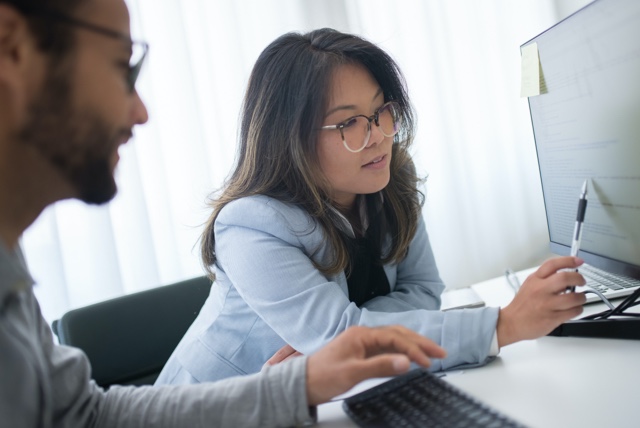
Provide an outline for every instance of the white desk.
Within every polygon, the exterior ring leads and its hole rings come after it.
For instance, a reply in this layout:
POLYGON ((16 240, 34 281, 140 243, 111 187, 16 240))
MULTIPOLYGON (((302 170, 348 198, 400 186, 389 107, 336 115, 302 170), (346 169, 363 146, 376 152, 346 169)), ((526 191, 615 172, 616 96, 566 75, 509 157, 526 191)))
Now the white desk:
MULTIPOLYGON (((640 384, 640 340, 598 339, 563 337, 544 337, 536 340, 520 342, 503 348, 495 361, 483 367, 452 374, 445 379, 499 411, 528 426, 535 427, 598 427, 640 427, 640 395, 635 388, 640 384)), ((505 306, 514 294, 501 277, 472 286, 489 306, 505 306)), ((332 402, 318 407, 319 427, 355 427, 341 408, 342 402, 332 402)), ((586 305, 585 314, 605 310, 604 304, 586 305)), ((530 270, 518 274, 522 282, 530 270)))

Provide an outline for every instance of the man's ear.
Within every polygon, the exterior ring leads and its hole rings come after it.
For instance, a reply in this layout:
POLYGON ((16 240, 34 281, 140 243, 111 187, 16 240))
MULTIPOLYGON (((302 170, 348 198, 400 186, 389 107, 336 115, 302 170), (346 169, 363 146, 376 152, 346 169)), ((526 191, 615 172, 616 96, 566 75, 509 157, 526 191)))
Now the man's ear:
POLYGON ((14 8, 6 4, 0 4, 0 84, 11 84, 24 73, 25 63, 34 53, 35 45, 33 36, 29 29, 28 23, 25 17, 14 8))

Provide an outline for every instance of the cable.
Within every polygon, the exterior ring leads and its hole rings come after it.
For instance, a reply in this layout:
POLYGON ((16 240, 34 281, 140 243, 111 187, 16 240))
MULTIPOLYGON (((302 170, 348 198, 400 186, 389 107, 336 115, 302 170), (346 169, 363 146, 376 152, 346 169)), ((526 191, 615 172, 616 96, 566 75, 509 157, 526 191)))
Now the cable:
POLYGON ((597 295, 611 310, 615 310, 616 307, 604 296, 604 294, 599 291, 598 290, 590 288, 586 290, 585 289, 584 294, 592 293, 597 295))
MULTIPOLYGON (((640 289, 638 289, 621 301, 614 309, 609 301, 605 301, 611 309, 595 314, 594 314, 581 318, 583 320, 608 319, 613 316, 640 317, 640 313, 625 313, 626 310, 639 304, 638 298, 640 297, 640 289)), ((596 294, 601 295, 594 290, 590 290, 586 292, 592 291, 596 294)), ((600 297, 604 299, 605 300, 604 296, 600 297)))

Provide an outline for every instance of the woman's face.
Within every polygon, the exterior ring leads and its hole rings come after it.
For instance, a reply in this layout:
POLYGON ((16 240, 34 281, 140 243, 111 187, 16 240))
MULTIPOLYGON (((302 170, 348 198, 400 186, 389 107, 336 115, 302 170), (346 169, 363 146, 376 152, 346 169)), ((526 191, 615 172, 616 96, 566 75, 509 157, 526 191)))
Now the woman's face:
MULTIPOLYGON (((351 208, 357 194, 368 194, 378 192, 388 184, 390 177, 390 167, 393 137, 385 137, 373 121, 368 143, 362 151, 354 154, 345 148, 340 131, 336 129, 322 129, 319 134, 317 148, 321 171, 329 182, 331 199, 340 207, 351 208)), ((372 116, 384 103, 384 97, 381 88, 366 68, 357 64, 346 64, 338 67, 334 73, 330 89, 329 104, 322 125, 335 125, 357 115, 372 116)))

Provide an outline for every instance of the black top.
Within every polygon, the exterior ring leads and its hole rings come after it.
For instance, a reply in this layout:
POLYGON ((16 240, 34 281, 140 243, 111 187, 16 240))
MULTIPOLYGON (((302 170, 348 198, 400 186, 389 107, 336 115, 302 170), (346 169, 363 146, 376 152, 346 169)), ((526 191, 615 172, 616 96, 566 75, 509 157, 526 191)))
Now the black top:
POLYGON ((364 237, 358 237, 354 238, 345 236, 350 256, 350 264, 347 270, 347 279, 349 295, 349 300, 356 303, 359 307, 366 302, 377 296, 382 296, 390 293, 390 286, 381 261, 381 248, 382 235, 381 226, 385 219, 384 213, 381 206, 373 201, 371 195, 367 195, 367 209, 370 222, 364 237))
POLYGON ((368 238, 348 238, 350 242, 350 249, 351 261, 350 270, 347 271, 347 279, 349 295, 349 300, 360 306, 367 301, 377 296, 386 295, 390 293, 390 286, 379 257, 377 257, 372 244, 368 238))

